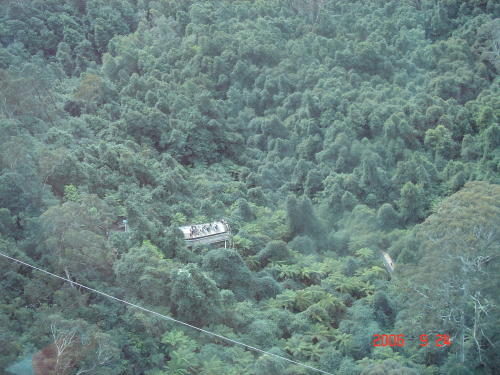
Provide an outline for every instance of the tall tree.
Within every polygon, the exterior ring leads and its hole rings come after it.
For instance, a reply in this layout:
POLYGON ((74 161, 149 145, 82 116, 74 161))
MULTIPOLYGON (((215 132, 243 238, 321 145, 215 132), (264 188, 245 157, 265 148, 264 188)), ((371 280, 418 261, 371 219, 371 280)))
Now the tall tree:
POLYGON ((221 308, 221 296, 215 282, 204 273, 194 264, 190 264, 185 267, 179 269, 172 274, 171 294, 172 308, 174 314, 183 320, 196 325, 201 326, 205 324, 216 322, 220 318, 221 308))
POLYGON ((434 214, 415 229, 421 244, 418 264, 397 267, 398 282, 407 305, 404 319, 400 323, 418 337, 422 333, 432 334, 441 333, 449 333, 452 341, 451 351, 457 353, 458 359, 462 364, 468 361, 471 367, 482 364, 492 369, 500 370, 499 364, 496 358, 497 348, 500 343, 500 331, 498 323, 500 316, 499 280, 500 262, 500 186, 483 182, 468 182, 464 188, 441 203, 434 214))

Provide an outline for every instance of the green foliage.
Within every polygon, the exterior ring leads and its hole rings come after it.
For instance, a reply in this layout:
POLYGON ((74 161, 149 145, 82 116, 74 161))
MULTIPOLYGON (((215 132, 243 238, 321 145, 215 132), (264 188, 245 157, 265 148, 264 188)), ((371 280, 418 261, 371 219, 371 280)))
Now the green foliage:
MULTIPOLYGON (((499 373, 497 308, 496 216, 500 161, 498 24, 499 5, 493 1, 416 1, 280 0, 258 1, 4 0, 0 15, 0 249, 30 263, 127 300, 336 374, 385 373, 499 373), (455 344, 444 350, 415 347, 372 349, 370 337, 385 330, 421 334, 422 330, 450 332, 455 344), (232 249, 187 247, 179 226, 208 222, 225 218, 232 227, 232 249), (386 250, 395 261, 395 272, 389 276, 378 254, 386 250)), ((123 374, 306 374, 307 370, 265 355, 255 356, 249 351, 189 331, 176 331, 168 323, 140 311, 126 310, 71 284, 62 284, 0 259, 0 327, 0 369, 53 344, 47 316, 58 316, 68 334, 76 327, 95 343, 67 373, 123 374), (97 367, 107 352, 112 360, 97 367)))
POLYGON ((420 220, 424 217, 425 213, 426 201, 423 191, 422 187, 420 185, 416 185, 411 182, 407 182, 401 189, 401 197, 399 201, 399 205, 402 218, 407 222, 415 222, 420 220))
POLYGON ((387 374, 396 375, 394 374, 411 375, 415 375, 419 373, 416 370, 408 367, 403 366, 394 360, 388 359, 382 362, 366 366, 361 373, 361 375, 368 375, 387 374))
POLYGON ((273 298, 274 297, 281 292, 281 288, 280 284, 275 281, 272 277, 268 276, 263 277, 254 279, 254 284, 253 289, 254 295, 257 300, 273 298))
POLYGON ((384 329, 388 329, 394 324, 395 320, 395 309, 394 304, 389 298, 383 291, 377 291, 373 296, 373 308, 375 316, 380 325, 384 329))
POLYGON ((246 200, 242 199, 241 198, 238 202, 238 213, 242 219, 244 221, 248 222, 254 220, 256 217, 251 208, 246 200))
POLYGON ((221 306, 221 299, 220 294, 215 282, 206 275, 194 264, 190 264, 185 267, 179 269, 172 273, 171 278, 172 279, 170 297, 172 305, 172 310, 175 316, 180 316, 186 321, 192 324, 201 325, 215 322, 219 319, 221 306))
POLYGON ((297 251, 305 255, 308 254, 312 254, 316 252, 317 250, 317 246, 313 239, 308 236, 297 236, 292 241, 288 243, 288 247, 293 250, 297 251))
POLYGON ((285 242, 281 241, 272 241, 267 244, 265 248, 260 251, 257 255, 260 262, 265 265, 271 261, 275 261, 286 260, 289 258, 289 251, 287 247, 285 242))
MULTIPOLYGON (((286 367, 283 360, 267 355, 263 355, 255 362, 253 372, 255 375, 278 374, 283 373, 286 367)), ((283 355, 283 351, 276 348, 274 348, 270 351, 274 354, 283 355)))
POLYGON ((254 320, 247 328, 247 334, 243 336, 249 344, 268 350, 277 344, 278 332, 279 334, 278 326, 274 322, 267 320, 254 320))
POLYGON ((110 229, 112 223, 113 211, 105 202, 94 195, 83 195, 80 202, 67 201, 60 206, 53 206, 41 215, 40 222, 43 230, 42 241, 39 245, 39 249, 47 249, 47 253, 52 257, 52 264, 59 271, 64 271, 67 277, 73 275, 80 279, 89 280, 95 279, 102 280, 109 278, 111 265, 114 260, 114 255, 109 249, 105 239, 106 232, 110 229))
POLYGON ((11 214, 10 210, 6 208, 0 208, 0 233, 7 238, 11 236, 15 233, 16 229, 15 227, 16 225, 16 221, 15 219, 11 214))
POLYGON ((77 188, 73 185, 68 185, 64 187, 64 200, 67 201, 71 201, 76 202, 80 201, 80 196, 79 196, 77 188))
POLYGON ((378 209, 377 214, 377 218, 380 223, 382 228, 387 230, 392 229, 398 224, 398 218, 399 220, 398 214, 394 209, 392 205, 388 203, 385 203, 378 209))
POLYGON ((486 326, 490 326, 497 317, 496 312, 490 311, 484 303, 495 303, 496 295, 493 291, 498 288, 498 279, 491 276, 497 272, 498 264, 491 261, 498 249, 498 226, 500 218, 499 196, 500 192, 498 186, 482 182, 469 182, 465 187, 442 202, 437 210, 422 225, 415 229, 420 245, 420 258, 416 265, 404 266, 399 270, 405 273, 405 281, 399 280, 400 288, 408 293, 408 299, 404 298, 406 306, 405 314, 419 312, 411 318, 407 316, 402 321, 413 322, 407 327, 413 330, 432 329, 431 326, 447 330, 455 343, 453 351, 457 353, 460 363, 464 364, 467 355, 481 358, 485 361, 493 361, 493 352, 487 333, 486 326), (437 272, 451 275, 445 280, 427 277, 437 272), (448 320, 446 316, 457 316, 457 319, 448 320), (421 309, 420 305, 425 300, 426 307, 421 309))
POLYGON ((163 258, 163 256, 157 247, 153 245, 150 241, 144 241, 143 246, 130 248, 127 253, 123 254, 120 259, 114 263, 114 269, 118 283, 127 291, 129 295, 134 295, 153 305, 162 306, 169 305, 169 297, 170 289, 168 286, 171 281, 171 273, 174 269, 174 265, 163 258))
POLYGON ((439 155, 444 157, 448 159, 449 158, 453 157, 455 145, 452 139, 452 134, 447 128, 442 125, 438 125, 436 128, 427 130, 425 134, 424 144, 431 149, 435 151, 435 155, 439 155))
POLYGON ((211 277, 217 284, 218 288, 223 289, 229 289, 233 291, 238 300, 242 300, 249 297, 250 293, 250 287, 252 283, 253 276, 241 257, 238 253, 233 250, 227 249, 216 249, 210 251, 204 255, 202 268, 206 271, 208 271, 211 277))
POLYGON ((329 348, 328 350, 323 353, 320 359, 321 368, 329 372, 333 372, 337 371, 340 366, 343 357, 340 351, 337 350, 333 348, 329 348))
POLYGON ((290 235, 293 239, 296 235, 305 234, 317 239, 321 237, 323 230, 322 224, 317 217, 313 209, 311 201, 307 198, 303 198, 299 200, 292 196, 289 196, 286 203, 287 209, 287 219, 290 235))

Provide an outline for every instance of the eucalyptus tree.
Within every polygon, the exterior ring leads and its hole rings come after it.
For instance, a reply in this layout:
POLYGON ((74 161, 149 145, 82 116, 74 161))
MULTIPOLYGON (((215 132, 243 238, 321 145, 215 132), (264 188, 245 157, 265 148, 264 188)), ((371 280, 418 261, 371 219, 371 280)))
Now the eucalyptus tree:
POLYGON ((409 331, 431 334, 444 332, 449 334, 453 344, 450 350, 457 355, 457 360, 463 364, 467 361, 469 367, 485 366, 494 371, 498 370, 498 362, 494 360, 498 338, 499 301, 497 291, 500 286, 498 277, 499 267, 500 187, 484 182, 469 182, 459 191, 443 201, 434 213, 415 229, 418 238, 420 242, 417 265, 401 265, 397 274, 398 283, 402 292, 406 293, 404 317, 398 324, 405 324, 409 331))

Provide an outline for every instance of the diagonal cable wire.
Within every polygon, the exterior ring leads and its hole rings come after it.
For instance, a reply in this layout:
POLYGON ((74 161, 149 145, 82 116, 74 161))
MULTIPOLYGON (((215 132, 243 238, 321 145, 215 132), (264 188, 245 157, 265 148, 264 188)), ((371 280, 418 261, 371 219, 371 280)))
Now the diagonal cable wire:
POLYGON ((253 351, 268 355, 323 374, 334 375, 325 371, 287 358, 258 348, 229 338, 218 334, 195 326, 168 316, 143 307, 92 288, 40 268, 0 252, 0 256, 8 259, 33 269, 57 278, 106 297, 146 312, 150 313, 159 317, 188 327, 198 331, 221 339, 234 344, 242 346, 253 351))

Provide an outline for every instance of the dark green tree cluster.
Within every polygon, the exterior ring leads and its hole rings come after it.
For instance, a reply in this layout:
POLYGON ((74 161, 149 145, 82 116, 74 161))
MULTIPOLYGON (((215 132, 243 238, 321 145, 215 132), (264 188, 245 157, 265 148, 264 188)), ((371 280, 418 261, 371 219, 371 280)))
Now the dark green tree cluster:
POLYGON ((500 161, 499 4, 492 0, 408 0, 372 1, 322 0, 217 1, 201 0, 5 0, 0 8, 0 251, 70 279, 66 283, 0 258, 0 370, 11 374, 17 366, 44 366, 56 374, 228 374, 307 374, 308 370, 273 357, 255 353, 91 293, 75 284, 81 283, 158 312, 270 352, 336 374, 499 374, 498 250, 500 161), (187 247, 178 227, 222 218, 228 219, 233 231, 232 248, 187 247), (373 347, 373 334, 406 334, 405 347, 373 347), (450 334, 451 347, 418 347, 418 335, 450 334), (397 265, 391 275, 384 267, 380 253, 387 252, 397 265))

